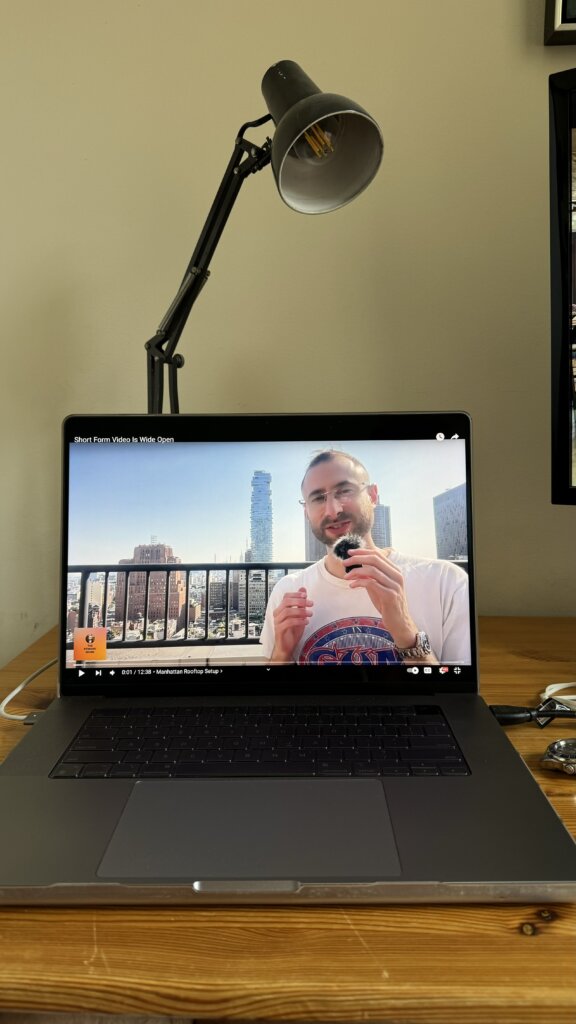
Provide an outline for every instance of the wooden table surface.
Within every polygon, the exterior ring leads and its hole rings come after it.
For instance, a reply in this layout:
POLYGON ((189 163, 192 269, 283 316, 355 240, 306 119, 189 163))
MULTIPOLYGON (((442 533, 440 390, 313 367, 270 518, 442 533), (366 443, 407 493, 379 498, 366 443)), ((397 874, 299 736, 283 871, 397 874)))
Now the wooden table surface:
MULTIPOLYGON (((573 1024, 576 1020, 576 905, 506 905, 314 907, 152 908, 0 908, 0 1024, 20 1020, 9 1011, 77 1014, 106 1014, 192 1019, 342 1021, 392 1021, 396 1024, 573 1024)), ((576 618, 485 618, 480 621, 482 692, 488 703, 535 704, 547 683, 576 681, 576 618)), ((549 741, 576 735, 576 722, 555 722, 542 731, 533 725, 508 727, 508 733, 567 826, 576 836, 576 779, 538 769, 538 760, 549 741)), ((55 655, 56 638, 53 630, 0 672, 0 694, 5 695, 28 674, 55 655)), ((54 694, 56 667, 35 681, 8 709, 14 712, 44 707, 54 694)), ((6 756, 28 727, 0 719, 0 759, 6 756)))

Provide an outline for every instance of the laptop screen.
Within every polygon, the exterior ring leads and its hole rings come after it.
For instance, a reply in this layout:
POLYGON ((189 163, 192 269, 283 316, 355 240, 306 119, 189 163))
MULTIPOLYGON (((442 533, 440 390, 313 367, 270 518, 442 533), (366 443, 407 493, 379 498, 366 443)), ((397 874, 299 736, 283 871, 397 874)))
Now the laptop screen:
POLYGON ((471 530, 469 419, 464 413, 393 413, 383 414, 204 416, 73 416, 64 423, 64 515, 61 614, 61 693, 153 696, 189 694, 346 693, 465 691, 476 689, 471 530))

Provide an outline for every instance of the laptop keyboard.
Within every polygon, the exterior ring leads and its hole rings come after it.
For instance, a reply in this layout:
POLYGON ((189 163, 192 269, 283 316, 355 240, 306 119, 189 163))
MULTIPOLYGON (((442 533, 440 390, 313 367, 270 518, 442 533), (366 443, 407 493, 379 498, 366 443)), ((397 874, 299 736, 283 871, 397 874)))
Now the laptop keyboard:
POLYGON ((461 776, 470 772, 442 710, 436 706, 302 706, 196 707, 94 709, 50 775, 54 778, 172 778, 346 776, 461 776))

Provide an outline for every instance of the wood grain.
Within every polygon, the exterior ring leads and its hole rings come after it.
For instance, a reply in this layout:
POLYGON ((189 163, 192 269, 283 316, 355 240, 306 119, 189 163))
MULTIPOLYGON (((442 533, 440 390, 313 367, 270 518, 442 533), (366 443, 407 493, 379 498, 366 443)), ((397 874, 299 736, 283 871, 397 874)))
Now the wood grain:
MULTIPOLYGON (((529 1024, 573 1024, 576 1019, 576 907, 567 905, 462 906, 158 908, 0 909, 0 1024, 31 1024, 19 1014, 52 1014, 95 1015, 127 1015, 145 1020, 166 1016, 178 1020, 390 1021, 396 1024, 529 1024)), ((481 656, 483 691, 489 703, 535 703, 545 684, 576 679, 576 619, 481 619, 481 656)), ((542 731, 531 725, 508 728, 508 733, 564 819, 576 833, 576 782, 568 777, 540 771, 537 761, 547 743, 563 735, 576 735, 576 725, 555 723, 542 731)), ((56 643, 53 632, 0 673, 0 691, 6 692, 50 656, 56 643)), ((56 671, 51 670, 10 706, 15 711, 43 707, 50 698, 56 671)), ((0 757, 14 745, 27 727, 0 722, 0 757)))
POLYGON ((300 1019, 444 1020, 449 1006, 457 1021, 503 1019, 501 1011, 510 1005, 522 1010, 523 1020, 540 1020, 547 1006, 576 1015, 573 966, 558 974, 557 950, 570 945, 575 953, 573 911, 532 906, 513 907, 387 908, 236 908, 232 910, 175 910, 23 911, 4 910, 0 915, 2 1002, 14 1008, 178 1016, 222 1016, 231 1019, 300 1019))

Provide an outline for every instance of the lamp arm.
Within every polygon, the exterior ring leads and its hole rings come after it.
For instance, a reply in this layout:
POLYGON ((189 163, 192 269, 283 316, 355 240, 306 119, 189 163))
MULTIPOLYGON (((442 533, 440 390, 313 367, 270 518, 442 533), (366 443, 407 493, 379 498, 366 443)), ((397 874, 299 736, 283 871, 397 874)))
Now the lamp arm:
POLYGON ((148 413, 161 413, 163 405, 164 381, 164 367, 168 366, 170 407, 171 413, 178 413, 177 371, 184 363, 183 357, 174 353, 193 305, 209 276, 209 265, 240 189, 247 176, 264 168, 271 161, 271 141, 268 137, 262 146, 258 146, 243 139, 246 128, 258 126, 272 119, 270 114, 255 121, 244 124, 238 132, 231 157, 178 291, 153 337, 146 343, 147 359, 148 413))

